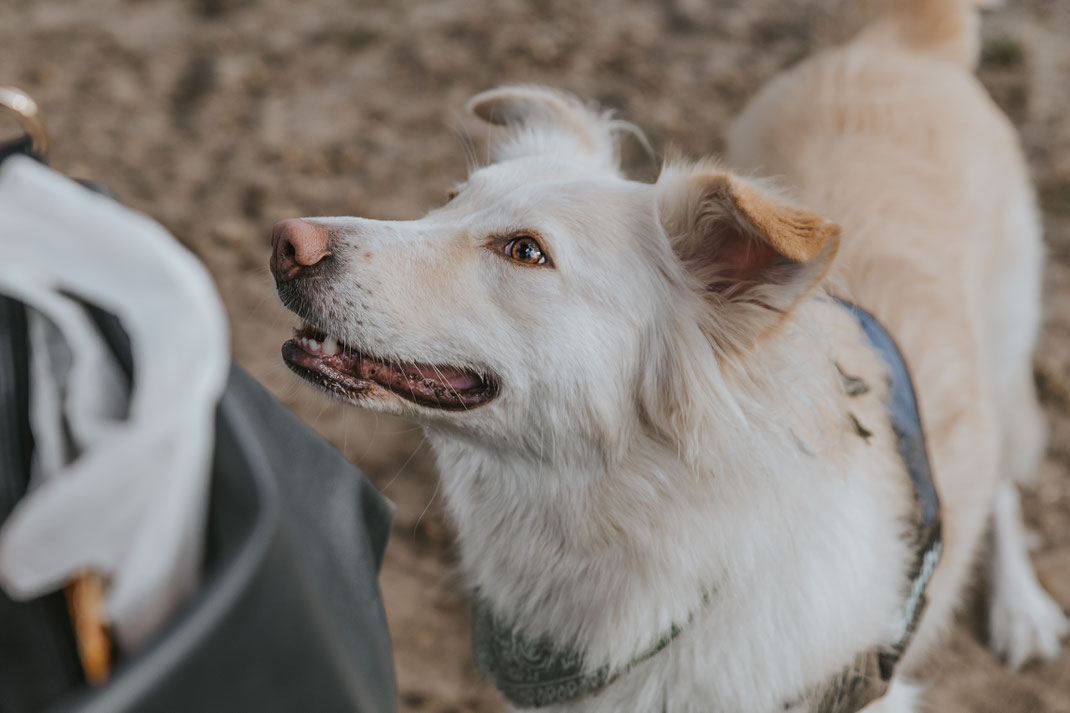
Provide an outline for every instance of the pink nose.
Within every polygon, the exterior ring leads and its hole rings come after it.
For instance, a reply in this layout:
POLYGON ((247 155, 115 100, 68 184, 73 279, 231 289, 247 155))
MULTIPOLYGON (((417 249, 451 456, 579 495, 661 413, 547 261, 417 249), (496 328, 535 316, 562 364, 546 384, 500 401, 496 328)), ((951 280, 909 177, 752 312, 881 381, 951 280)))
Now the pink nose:
POLYGON ((329 231, 322 226, 299 219, 290 219, 279 222, 274 226, 272 238, 272 255, 270 261, 270 267, 277 281, 286 281, 293 280, 306 268, 316 265, 331 254, 328 247, 329 231))

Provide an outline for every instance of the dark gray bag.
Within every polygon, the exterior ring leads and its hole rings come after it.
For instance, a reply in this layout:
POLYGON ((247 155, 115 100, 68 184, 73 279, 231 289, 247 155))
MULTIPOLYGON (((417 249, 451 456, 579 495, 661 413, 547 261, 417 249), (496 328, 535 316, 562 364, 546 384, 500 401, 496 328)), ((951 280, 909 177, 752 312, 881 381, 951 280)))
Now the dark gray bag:
MULTIPOLYGON (((135 656, 117 661, 110 682, 98 689, 87 688, 81 675, 62 593, 23 603, 12 602, 0 590, 0 713, 91 713, 237 712, 288 713, 293 711, 383 713, 394 711, 396 691, 390 645, 377 579, 391 519, 390 505, 353 466, 238 367, 234 367, 218 410, 202 587, 135 656)), ((25 311, 20 303, 0 296, 0 524, 26 491, 33 444, 28 425, 27 345, 25 311)), ((136 379, 125 334, 113 318, 87 307, 130 377, 136 379)))

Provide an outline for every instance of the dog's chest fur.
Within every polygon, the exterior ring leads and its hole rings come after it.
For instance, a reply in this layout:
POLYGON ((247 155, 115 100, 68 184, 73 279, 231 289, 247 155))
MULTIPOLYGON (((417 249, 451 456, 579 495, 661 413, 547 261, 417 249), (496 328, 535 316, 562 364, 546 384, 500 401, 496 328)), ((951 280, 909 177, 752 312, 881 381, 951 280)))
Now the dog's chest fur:
MULTIPOLYGON (((883 372, 836 307, 826 304, 805 310, 833 345, 769 366, 781 379, 797 377, 791 389, 748 388, 746 412, 770 415, 755 428, 741 430, 726 412, 708 435, 703 462, 688 464, 651 438, 640 437, 619 464, 576 460, 548 463, 478 448, 432 433, 452 518, 458 528, 463 573, 498 616, 516 619, 530 635, 545 636, 585 652, 589 666, 622 667, 676 624, 684 632, 663 651, 637 667, 597 695, 556 709, 593 711, 780 710, 839 672, 861 651, 893 639, 910 551, 901 535, 910 507, 909 488, 881 402, 883 372), (851 397, 843 388, 836 364, 874 386, 867 394, 851 397), (856 421, 873 435, 861 436, 856 421)), ((710 393, 710 411, 718 415, 720 394, 710 393)), ((789 334, 773 339, 792 349, 797 341, 789 334)))

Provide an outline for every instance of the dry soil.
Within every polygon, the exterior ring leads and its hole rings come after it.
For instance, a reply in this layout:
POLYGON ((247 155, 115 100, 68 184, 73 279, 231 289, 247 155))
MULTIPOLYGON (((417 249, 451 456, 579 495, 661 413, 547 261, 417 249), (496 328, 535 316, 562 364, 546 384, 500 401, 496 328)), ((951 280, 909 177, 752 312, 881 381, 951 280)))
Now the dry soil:
MULTIPOLYGON (((561 0, 408 0, 364 3, 345 0, 1 0, 0 5, 0 83, 20 86, 38 98, 55 140, 53 165, 71 175, 104 181, 127 203, 157 218, 209 265, 231 319, 234 357, 365 470, 398 508, 381 580, 395 646, 401 711, 437 713, 501 710, 499 700, 470 664, 466 599, 452 570, 451 531, 443 516, 432 458, 414 426, 331 404, 297 382, 280 364, 279 347, 293 322, 274 297, 267 265, 270 225, 296 215, 352 214, 381 218, 414 218, 437 204, 466 171, 461 106, 471 94, 502 82, 550 83, 599 101, 643 127, 659 153, 671 145, 693 156, 718 154, 726 124, 760 85, 786 66, 842 37, 853 27, 848 0, 632 0, 576 2, 561 0)), ((1035 556, 1042 578, 1065 607, 1070 607, 1070 120, 1070 1, 1013 0, 986 18, 981 78, 1020 130, 1042 200, 1048 246, 1046 326, 1035 369, 1053 434, 1048 456, 1026 499, 1028 522, 1037 534, 1035 556)), ((985 649, 981 587, 927 674, 934 712, 1070 713, 1070 655, 1011 673, 985 649)), ((657 164, 630 146, 628 164, 634 176, 652 179, 657 164)))

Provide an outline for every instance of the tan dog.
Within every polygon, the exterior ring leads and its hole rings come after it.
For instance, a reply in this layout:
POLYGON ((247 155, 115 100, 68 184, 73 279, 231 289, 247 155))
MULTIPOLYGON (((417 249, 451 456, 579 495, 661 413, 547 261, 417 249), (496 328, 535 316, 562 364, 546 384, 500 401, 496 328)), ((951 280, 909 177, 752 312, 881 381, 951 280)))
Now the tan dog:
POLYGON ((918 711, 916 689, 906 682, 948 625, 991 515, 994 523, 992 643, 1012 664, 1057 654, 1067 620, 1035 579, 1025 548, 1014 481, 1030 477, 1042 452, 1045 432, 1031 381, 1031 357, 1040 319, 1041 244, 1034 198, 1014 132, 969 72, 977 55, 976 8, 972 0, 901 0, 848 45, 813 58, 778 78, 757 97, 732 128, 729 164, 738 171, 778 177, 781 189, 708 163, 668 165, 655 185, 627 181, 619 172, 616 138, 628 126, 549 89, 510 86, 475 97, 472 113, 502 128, 492 164, 474 171, 447 205, 411 223, 336 217, 287 221, 276 227, 272 265, 283 302, 309 322, 283 349, 291 368, 353 404, 412 417, 424 425, 435 450, 460 544, 461 568, 476 597, 477 659, 515 704, 563 711, 900 712, 918 711), (889 368, 848 310, 828 295, 849 299, 875 314, 897 341, 913 375, 942 511, 943 549, 914 637, 906 636, 922 589, 916 577, 918 504, 887 408, 889 368), (910 642, 888 686, 896 647, 910 642))

